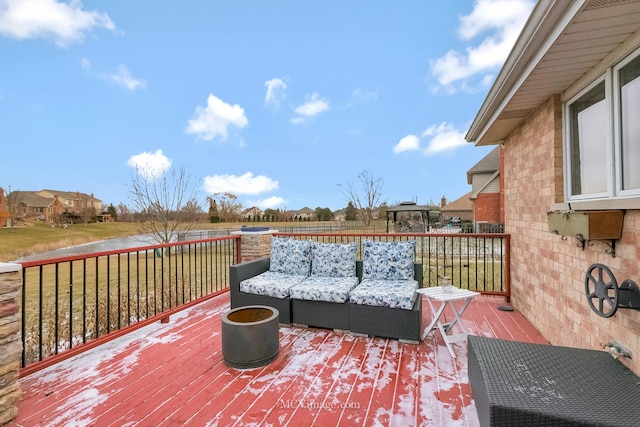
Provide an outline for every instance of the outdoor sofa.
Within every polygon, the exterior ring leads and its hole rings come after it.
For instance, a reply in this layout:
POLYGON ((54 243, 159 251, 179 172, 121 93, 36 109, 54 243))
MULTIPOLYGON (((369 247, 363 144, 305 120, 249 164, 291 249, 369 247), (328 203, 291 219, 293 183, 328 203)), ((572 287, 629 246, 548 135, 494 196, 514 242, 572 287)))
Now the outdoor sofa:
POLYGON ((422 265, 415 262, 415 241, 394 242, 362 241, 363 260, 356 260, 357 243, 337 244, 271 237, 271 256, 230 266, 231 308, 248 305, 265 305, 277 308, 280 313, 280 323, 335 329, 361 334, 386 337, 416 342, 420 340, 422 303, 420 295, 414 291, 422 285, 422 265))

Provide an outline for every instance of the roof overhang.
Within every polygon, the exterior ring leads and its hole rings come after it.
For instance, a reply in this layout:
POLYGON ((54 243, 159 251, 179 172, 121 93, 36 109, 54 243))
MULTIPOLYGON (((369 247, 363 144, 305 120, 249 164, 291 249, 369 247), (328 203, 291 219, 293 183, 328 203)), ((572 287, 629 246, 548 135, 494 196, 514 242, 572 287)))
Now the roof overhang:
POLYGON ((464 139, 477 145, 490 145, 502 143, 517 126, 534 110, 552 95, 563 93, 577 81, 588 76, 597 65, 612 60, 610 53, 621 47, 626 41, 640 33, 640 0, 539 0, 469 129, 464 139))

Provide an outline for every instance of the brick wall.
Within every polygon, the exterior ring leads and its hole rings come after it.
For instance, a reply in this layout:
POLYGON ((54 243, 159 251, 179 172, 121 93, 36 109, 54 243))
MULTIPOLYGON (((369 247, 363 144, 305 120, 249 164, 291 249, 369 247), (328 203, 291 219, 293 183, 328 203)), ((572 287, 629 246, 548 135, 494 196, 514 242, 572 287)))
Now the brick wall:
POLYGON ((504 202, 506 231, 511 234, 511 285, 513 305, 554 345, 598 349, 605 343, 616 341, 632 351, 633 359, 620 359, 637 374, 640 374, 640 310, 620 309, 612 318, 601 318, 592 311, 585 296, 585 272, 592 263, 603 263, 611 269, 619 282, 630 278, 640 283, 640 211, 627 210, 625 214, 622 239, 616 241, 616 258, 604 252, 604 243, 596 242, 582 250, 573 239, 563 240, 561 236, 549 233, 546 216, 552 203, 562 201, 562 118, 560 97, 556 96, 547 100, 516 129, 505 142, 504 155, 504 202))
POLYGON ((480 193, 474 201, 474 208, 475 222, 487 222, 492 224, 501 223, 501 214, 500 193, 480 193))
POLYGON ((22 395, 20 385, 18 381, 22 351, 21 328, 21 316, 18 302, 22 283, 22 278, 19 265, 0 263, 0 425, 6 424, 17 416, 17 404, 22 395))

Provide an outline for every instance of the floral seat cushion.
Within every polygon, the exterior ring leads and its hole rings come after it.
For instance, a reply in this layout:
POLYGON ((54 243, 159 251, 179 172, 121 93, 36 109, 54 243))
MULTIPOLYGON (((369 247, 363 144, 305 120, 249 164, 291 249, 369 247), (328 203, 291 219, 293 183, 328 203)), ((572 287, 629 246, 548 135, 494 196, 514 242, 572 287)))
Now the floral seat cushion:
POLYGON ((357 242, 342 244, 333 244, 329 243, 313 242, 311 248, 311 276, 336 277, 356 277, 356 266, 357 242))
POLYGON ((295 286, 303 282, 308 277, 303 275, 293 275, 277 272, 268 271, 240 282, 240 291, 246 293, 258 295, 262 295, 276 298, 285 299, 290 297, 290 289, 295 286))
POLYGON ((358 285, 359 279, 356 277, 335 277, 311 276, 299 284, 291 288, 289 296, 293 299, 316 301, 322 301, 338 303, 345 303, 349 298, 350 292, 358 285))
POLYGON ((412 310, 417 295, 416 291, 419 283, 415 280, 397 280, 375 279, 363 279, 361 283, 350 292, 350 302, 357 304, 395 308, 399 308, 408 310, 412 310))
POLYGON ((363 240, 363 279, 411 280, 414 280, 415 240, 382 242, 381 241, 363 240))
POLYGON ((270 266, 269 271, 273 272, 282 273, 295 276, 309 276, 311 268, 311 241, 299 240, 284 238, 271 237, 270 248, 271 252, 270 257, 270 266))

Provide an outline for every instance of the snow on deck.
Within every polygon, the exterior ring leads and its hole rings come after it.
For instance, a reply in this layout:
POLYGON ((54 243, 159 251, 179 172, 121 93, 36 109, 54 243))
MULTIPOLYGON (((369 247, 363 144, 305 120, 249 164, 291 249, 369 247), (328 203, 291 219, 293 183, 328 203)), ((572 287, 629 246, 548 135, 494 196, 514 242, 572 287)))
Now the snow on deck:
MULTIPOLYGON (((437 329, 419 344, 406 343, 391 339, 364 337, 322 329, 280 326, 280 356, 269 365, 257 369, 239 370, 225 366, 221 350, 221 315, 229 309, 229 295, 226 293, 171 316, 169 323, 154 323, 20 379, 23 395, 16 420, 9 426, 165 426, 174 425, 209 426, 479 426, 478 420, 468 380, 466 343, 452 345, 458 358, 452 359, 437 329)), ((463 315, 464 325, 472 334, 546 344, 543 337, 518 313, 497 310, 503 299, 480 297, 473 300, 463 315)), ((427 303, 423 302, 423 328, 430 323, 431 314, 427 303)))

